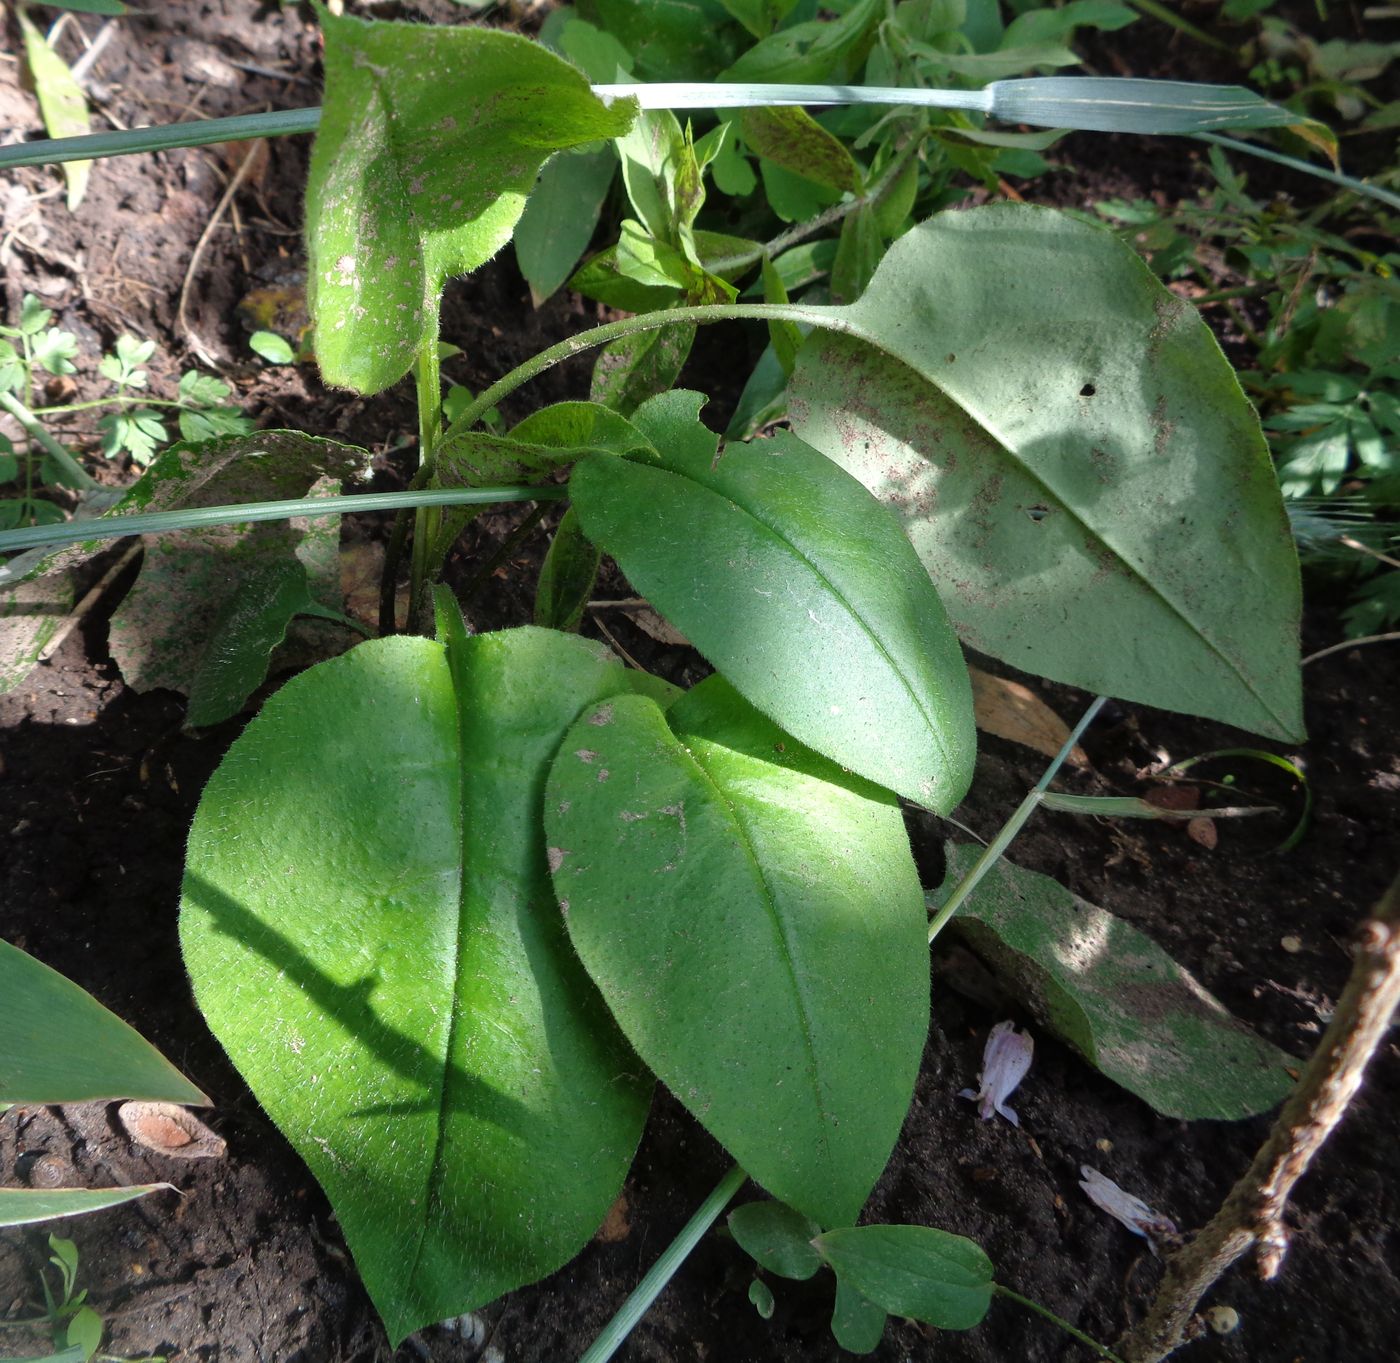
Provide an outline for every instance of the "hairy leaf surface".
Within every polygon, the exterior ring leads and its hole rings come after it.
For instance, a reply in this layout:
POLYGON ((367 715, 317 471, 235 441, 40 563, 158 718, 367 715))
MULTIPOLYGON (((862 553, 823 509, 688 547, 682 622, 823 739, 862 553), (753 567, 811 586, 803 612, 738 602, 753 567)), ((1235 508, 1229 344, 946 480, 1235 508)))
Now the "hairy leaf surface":
POLYGON ((323 13, 326 96, 307 181, 308 291, 318 359, 326 382, 367 394, 380 391, 407 373, 420 349, 436 335, 438 298, 445 279, 478 268, 508 241, 541 167, 552 152, 623 134, 633 121, 635 102, 622 100, 609 107, 593 95, 583 74, 548 50, 520 36, 478 27, 443 27, 362 20, 323 13))
MULTIPOLYGON (((1286 1096, 1293 1084, 1286 1069, 1297 1062, 1244 1025, 1152 940, 1126 922, 1076 896, 1054 879, 1000 860, 953 919, 957 930, 994 968, 1014 994, 1060 1037, 1103 1073, 1166 1116, 1184 1119, 1238 1119, 1271 1109, 1286 1096)), ((980 848, 947 846, 949 886, 968 871, 980 848)))
POLYGON ((1297 561, 1276 480, 1255 414, 1212 336, 1195 311, 1160 285, 1137 255, 1107 232, 1045 209, 1004 204, 935 216, 892 246, 860 301, 827 315, 861 338, 816 333, 803 349, 789 394, 795 432, 856 476, 900 517, 966 644, 1027 670, 1093 691, 1211 717, 1271 736, 1296 739, 1302 732, 1298 629, 1300 594, 1297 561))
POLYGON ((673 392, 640 409, 632 419, 662 454, 658 462, 589 458, 576 467, 570 487, 584 530, 618 561, 636 588, 658 606, 749 701, 819 752, 921 804, 946 812, 958 803, 969 784, 975 739, 967 671, 935 589, 897 525, 855 480, 790 434, 716 452, 717 437, 697 422, 699 395, 673 392))
POLYGON ((565 940, 549 881, 539 811, 548 763, 580 708, 632 685, 631 677, 596 644, 527 627, 440 644, 405 637, 375 641, 297 677, 272 698, 232 749, 206 789, 192 830, 181 917, 182 942, 200 1006, 263 1105, 311 1167, 332 1201, 364 1280, 393 1337, 474 1308, 565 1263, 587 1241, 615 1197, 641 1132, 648 1086, 565 940))
POLYGON ((636 1051, 758 1182, 793 1207, 825 1225, 853 1221, 889 1156, 911 1098, 928 1023, 928 976, 923 916, 910 899, 917 877, 895 800, 804 749, 715 676, 675 702, 667 713, 642 698, 620 697, 593 707, 570 731, 553 766, 544 809, 554 880, 574 947, 636 1051))

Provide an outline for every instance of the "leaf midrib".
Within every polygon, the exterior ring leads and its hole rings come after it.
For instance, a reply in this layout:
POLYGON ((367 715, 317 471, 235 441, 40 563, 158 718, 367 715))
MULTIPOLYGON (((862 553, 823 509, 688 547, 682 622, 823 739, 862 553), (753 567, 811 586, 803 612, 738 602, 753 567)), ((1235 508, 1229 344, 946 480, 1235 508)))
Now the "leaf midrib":
POLYGON ((810 570, 817 580, 870 640, 912 702, 945 766, 952 766, 953 760, 942 740, 942 731, 919 696, 903 669, 879 635, 847 596, 811 558, 778 528, 742 502, 697 478, 687 471, 662 465, 655 468, 675 477, 726 504, 745 516, 810 570))
MULTIPOLYGON (((963 414, 992 440, 1008 462, 1062 507, 1089 539, 1101 545, 1129 570, 1132 576, 1218 658, 1284 733, 1293 729, 1264 697, 1241 667, 1185 609, 1165 593, 1131 558, 1085 520, 1061 494, 1023 460, 1013 445, 1005 439, 991 422, 953 394, 937 380, 871 333, 856 313, 859 303, 839 309, 850 329, 843 334, 852 335, 906 368, 963 414)), ((920 458, 933 463, 921 450, 920 458)))
POLYGON ((824 1086, 817 1057, 809 1008, 800 985, 786 924, 749 833, 736 804, 732 801, 701 759, 684 741, 688 737, 698 745, 709 741, 698 735, 673 735, 683 759, 694 768, 702 785, 710 791, 722 813, 735 830, 739 844, 775 932, 783 964, 790 980, 807 1060, 808 1077, 821 1123, 817 1140, 824 1156, 830 1156, 827 1126, 833 1119, 833 1114, 824 1094, 824 1086))

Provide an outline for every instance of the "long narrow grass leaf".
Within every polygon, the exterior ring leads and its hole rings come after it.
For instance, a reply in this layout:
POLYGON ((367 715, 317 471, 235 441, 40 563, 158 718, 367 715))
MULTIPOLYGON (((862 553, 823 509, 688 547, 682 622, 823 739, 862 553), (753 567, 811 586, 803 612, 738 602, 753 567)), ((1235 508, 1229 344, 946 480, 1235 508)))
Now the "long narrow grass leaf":
MULTIPOLYGON (((565 487, 544 486, 434 490, 303 498, 107 517, 0 532, 0 553, 93 540, 229 524, 331 514, 390 511, 408 507, 487 504, 564 498, 565 487)), ((5 566, 0 564, 0 587, 6 580, 5 566)))
MULTIPOLYGON (((1302 121, 1297 113, 1275 105, 1243 87, 1118 78, 1078 77, 1038 77, 997 81, 975 91, 818 84, 670 83, 598 84, 592 91, 603 99, 636 98, 642 108, 703 109, 798 105, 814 107, 851 104, 912 105, 986 113, 1004 121, 1047 127, 1160 134, 1198 134, 1218 128, 1296 127, 1302 121)), ((310 132, 319 127, 320 109, 306 108, 27 143, 0 148, 0 169, 310 132)))

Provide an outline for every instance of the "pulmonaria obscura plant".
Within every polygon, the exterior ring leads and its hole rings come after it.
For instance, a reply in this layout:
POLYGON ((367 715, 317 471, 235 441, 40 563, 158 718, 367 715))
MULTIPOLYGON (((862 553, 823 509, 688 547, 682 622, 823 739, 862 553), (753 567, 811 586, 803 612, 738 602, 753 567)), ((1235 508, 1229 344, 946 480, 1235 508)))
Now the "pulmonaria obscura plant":
MULTIPOLYGON (((963 644, 1060 683, 1213 718, 1283 740, 1301 736, 1298 569, 1277 485, 1256 417, 1205 324, 1107 230, 1019 202, 941 213, 901 233, 853 303, 711 301, 618 320, 560 343, 463 405, 443 430, 438 307, 445 280, 483 264, 508 240, 551 154, 626 138, 681 246, 702 195, 706 150, 630 98, 599 99, 577 68, 525 38, 476 28, 436 29, 324 15, 326 92, 306 203, 316 358, 327 383, 368 395, 414 374, 423 446, 413 538, 411 634, 373 639, 303 672, 268 699, 209 781, 190 835, 179 932, 200 1007, 250 1086, 325 1189, 393 1341, 554 1271, 592 1236, 626 1177, 658 1079, 805 1228, 843 1284, 847 1340, 864 1340, 913 1299, 882 1301, 855 1223, 906 1117, 929 1025, 928 913, 900 803, 948 815, 971 782, 976 734, 963 644), (791 354, 787 428, 760 440, 724 442, 703 423, 704 395, 673 388, 640 342, 676 325, 762 319, 791 354), (475 636, 436 575, 477 501, 565 496, 530 626, 475 636), (604 552, 716 669, 689 692, 630 667, 574 632, 604 552), (499 400, 566 355, 621 341, 629 379, 599 400, 548 405, 506 431, 479 426, 499 400)), ((1173 1116, 1241 1116, 1270 1107, 1288 1087, 1284 1055, 1249 1035, 1149 944, 1130 952, 1111 1005, 1080 1001, 1085 982, 1045 966, 1065 1035, 1106 1070, 1173 1116), (1134 1000, 1152 992, 1153 1037, 1189 1034, 1189 1064, 1163 1042, 1160 1067, 1120 1063, 1134 1000)), ((364 467, 366 452, 292 432, 261 432, 163 454, 116 514, 298 495, 364 467)), ((278 539, 230 588, 204 661, 197 723, 237 713, 291 616, 316 610, 297 540, 278 539)), ((1010 869, 964 910, 979 934, 1030 960, 1074 904, 1030 902, 1024 873, 1010 869)), ((971 1242, 932 1231, 905 1241, 963 1283, 948 1327, 975 1325, 991 1296, 990 1265, 971 1242)), ((981 1104, 999 1112, 1014 1081, 990 1073, 981 1104)))

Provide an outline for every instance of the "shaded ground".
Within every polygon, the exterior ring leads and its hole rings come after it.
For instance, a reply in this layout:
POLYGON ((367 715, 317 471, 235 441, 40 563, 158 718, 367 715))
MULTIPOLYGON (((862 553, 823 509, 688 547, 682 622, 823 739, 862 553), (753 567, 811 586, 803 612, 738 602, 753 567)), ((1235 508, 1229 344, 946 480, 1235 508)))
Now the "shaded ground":
MULTIPOLYGON (((183 735, 183 702, 168 693, 133 694, 107 654, 105 620, 127 584, 123 582, 0 709, 0 931, 130 1020, 216 1100, 209 1119, 228 1143, 227 1157, 192 1165, 135 1149, 102 1106, 15 1111, 0 1119, 0 1184, 15 1185, 41 1152, 93 1185, 169 1179, 183 1191, 67 1224, 113 1353, 236 1363, 388 1360, 390 1353, 315 1182, 260 1112, 193 1007, 176 946, 175 920, 184 837, 201 788, 240 724, 183 735)), ((1287 857, 1269 851, 1285 829, 1227 826, 1211 852, 1164 823, 1119 827, 1041 814, 1012 854, 1149 932, 1245 1021, 1296 1056, 1308 1053, 1348 972, 1347 934, 1393 873, 1400 800, 1400 701, 1392 655, 1383 648, 1340 653, 1307 668, 1309 742, 1290 754, 1306 764, 1318 802, 1309 836, 1287 857)), ((1007 1284, 1108 1340, 1136 1317, 1159 1272, 1144 1244, 1093 1209, 1077 1189, 1079 1164, 1093 1163, 1187 1228, 1204 1222, 1263 1137, 1268 1121, 1188 1124, 1161 1119, 1046 1038, 1016 1102, 1023 1130, 980 1121, 955 1092, 975 1080, 987 1028, 1001 1017, 951 989, 943 952, 934 960, 935 1020, 904 1138, 870 1205, 868 1218, 933 1224, 977 1238, 1007 1284)), ((159 339, 168 356, 194 344, 176 316, 189 262, 226 185, 231 165, 210 149, 98 164, 87 201, 70 220, 45 170, 0 180, 0 265, 12 314, 25 290, 39 293, 91 356, 123 330, 159 339)), ((1288 1363, 1392 1359, 1400 1309, 1394 1133, 1400 1123, 1400 1054, 1389 1045, 1347 1122, 1301 1189, 1293 1215, 1299 1231, 1280 1282, 1264 1287, 1240 1270, 1216 1294, 1243 1318, 1235 1336, 1202 1340, 1187 1358, 1288 1363)), ((304 138, 273 143, 189 280, 188 329, 224 367, 250 415, 391 449, 413 430, 403 394, 367 403, 326 395, 307 369, 271 370, 250 360, 235 306, 253 286, 295 278, 304 138)), ((315 35, 294 9, 227 3, 171 3, 124 21, 95 71, 122 122, 314 103, 315 35)), ((728 1165, 722 1151, 661 1093, 641 1153, 606 1233, 566 1270, 486 1311, 491 1346, 515 1363, 560 1363, 579 1354, 728 1165)), ((821 1360, 839 1356, 828 1331, 830 1279, 775 1284, 777 1314, 763 1323, 745 1300, 752 1266, 724 1235, 709 1235, 622 1353, 627 1360, 821 1360)), ((562 298, 536 313, 506 260, 451 293, 443 334, 465 348, 452 377, 475 387, 593 315, 562 298)), ((1202 721, 1119 707, 1084 742, 1097 775, 1068 777, 1068 789, 1137 793, 1148 762, 1258 741, 1202 721)), ((893 1325, 875 1358, 1046 1362, 1088 1355, 1048 1326, 1000 1302, 977 1332, 936 1337, 909 1323, 893 1325)), ((1102 143, 1092 172, 1055 181, 1058 201, 1189 188, 1169 143, 1149 165, 1132 149, 1102 143)), ((1039 775, 1043 758, 987 738, 962 823, 989 837, 1039 775)), ((472 601, 474 624, 484 629, 526 620, 542 532, 524 543, 472 601)), ((45 1249, 39 1229, 0 1232, 0 1317, 33 1314, 45 1249)), ((667 674, 693 680, 696 660, 607 615, 618 644, 667 674)), ((504 513, 479 521, 450 571, 457 586, 514 522, 504 513)), ((715 336, 686 382, 733 389, 732 338, 715 336)), ((397 1358, 473 1359, 482 1347, 437 1329, 401 1348, 397 1358)), ((33 105, 0 66, 0 126, 34 126, 33 105)), ((931 879, 947 828, 917 827, 931 879)), ((1334 616, 1317 609, 1305 646, 1334 642, 1334 616)), ((1069 719, 1087 700, 1062 688, 1039 689, 1069 719)), ((581 391, 582 371, 554 376, 541 397, 581 391)), ((379 485, 401 484, 402 466, 384 460, 379 485)), ((5 1332, 0 1354, 40 1342, 5 1332)), ((348 537, 378 536, 383 527, 353 525, 348 537)))

